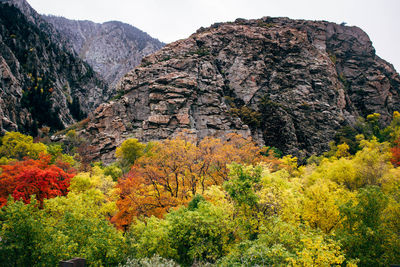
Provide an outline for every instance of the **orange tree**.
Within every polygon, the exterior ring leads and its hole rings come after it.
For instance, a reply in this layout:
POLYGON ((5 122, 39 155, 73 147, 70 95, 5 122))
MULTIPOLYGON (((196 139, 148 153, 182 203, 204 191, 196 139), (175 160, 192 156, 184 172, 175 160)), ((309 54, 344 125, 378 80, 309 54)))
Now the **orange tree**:
POLYGON ((394 142, 394 146, 391 149, 392 156, 391 158, 391 162, 395 167, 400 166, 400 138, 394 142))
POLYGON ((258 147, 250 140, 236 134, 231 134, 224 140, 208 137, 198 142, 182 136, 156 143, 151 150, 137 160, 129 173, 124 178, 120 179, 117 186, 121 196, 117 203, 119 211, 113 220, 120 228, 129 226, 134 217, 143 215, 160 217, 171 208, 188 203, 196 193, 203 193, 210 185, 220 185, 227 180, 229 170, 226 165, 234 162, 248 164, 254 164, 263 160, 258 147))

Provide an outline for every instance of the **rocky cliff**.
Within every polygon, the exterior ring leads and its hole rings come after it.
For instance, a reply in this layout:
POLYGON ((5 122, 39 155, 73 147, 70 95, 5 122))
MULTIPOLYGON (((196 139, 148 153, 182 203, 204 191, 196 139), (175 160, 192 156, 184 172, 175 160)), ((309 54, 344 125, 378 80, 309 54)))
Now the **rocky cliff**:
POLYGON ((130 25, 116 21, 112 21, 100 24, 89 21, 82 21, 70 20, 62 17, 50 16, 43 17, 56 28, 68 41, 80 58, 89 63, 95 71, 99 73, 112 87, 121 79, 123 75, 138 65, 143 57, 152 53, 162 48, 164 44, 138 29, 130 25))
POLYGON ((239 19, 231 23, 220 23, 198 31, 187 39, 171 43, 158 52, 143 59, 141 65, 127 74, 118 85, 118 89, 125 93, 119 100, 104 104, 99 107, 82 133, 90 140, 93 158, 107 161, 112 158, 115 147, 128 137, 135 137, 143 141, 167 138, 184 129, 201 138, 207 135, 223 136, 228 132, 238 132, 244 135, 251 135, 258 143, 277 147, 284 152, 302 157, 327 150, 329 142, 340 127, 354 123, 357 117, 378 111, 384 120, 389 119, 394 110, 400 110, 400 77, 391 65, 378 57, 367 34, 357 27, 349 27, 323 21, 308 21, 266 17, 258 20, 247 20, 239 19))
POLYGON ((53 130, 61 129, 84 118, 100 104, 108 99, 110 94, 108 87, 95 73, 89 65, 77 57, 72 50, 65 46, 61 38, 53 27, 45 21, 23 0, 15 0, 11 1, 0 1, 0 117, 0 129, 2 133, 6 131, 17 130, 35 135, 38 128, 48 126, 53 130))
MULTIPOLYGON (((20 12, 24 15, 26 20, 34 25, 42 31, 45 32, 52 41, 60 46, 60 48, 63 46, 68 45, 65 38, 49 23, 39 14, 34 10, 26 0, 0 0, 0 3, 7 3, 14 6, 19 9, 20 12)), ((73 52, 72 47, 68 47, 70 51, 73 52)))

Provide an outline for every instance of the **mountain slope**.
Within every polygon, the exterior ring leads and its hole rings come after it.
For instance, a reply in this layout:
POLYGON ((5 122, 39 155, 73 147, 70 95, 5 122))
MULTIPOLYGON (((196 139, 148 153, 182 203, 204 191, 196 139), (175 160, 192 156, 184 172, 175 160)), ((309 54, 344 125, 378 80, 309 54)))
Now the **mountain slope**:
POLYGON ((220 23, 199 31, 188 38, 168 45, 158 52, 143 59, 142 64, 124 77, 117 88, 126 93, 117 101, 102 105, 97 109, 88 126, 82 133, 92 142, 92 158, 108 161, 112 158, 115 147, 128 137, 135 137, 143 141, 167 138, 184 129, 201 138, 207 135, 223 136, 233 131, 252 136, 258 143, 277 147, 284 152, 302 157, 327 150, 329 141, 333 138, 337 130, 345 125, 353 124, 357 118, 375 112, 381 113, 383 120, 388 120, 393 112, 400 109, 400 78, 392 66, 377 56, 367 35, 360 28, 343 26, 323 21, 319 22, 266 17, 258 20, 237 20, 233 23, 220 23))
POLYGON ((47 34, 48 38, 62 50, 67 50, 70 54, 75 54, 73 48, 65 37, 57 31, 55 27, 51 24, 46 21, 44 17, 36 12, 30 5, 26 0, 0 0, 0 3, 7 3, 14 6, 24 15, 26 20, 30 23, 34 25, 41 31, 47 34))
POLYGON ((61 129, 83 118, 109 97, 109 90, 103 81, 96 75, 88 64, 76 57, 72 51, 65 47, 58 37, 52 34, 55 30, 36 13, 25 1, 0 1, 0 71, 1 75, 0 79, 1 107, 0 115, 2 116, 0 128, 2 132, 13 130, 17 130, 33 134, 37 134, 37 129, 48 125, 53 130, 61 129), (28 17, 12 5, 19 6, 27 7, 24 12, 28 14, 28 17))
POLYGON ((105 22, 101 24, 88 21, 82 21, 70 20, 62 17, 50 16, 43 17, 56 28, 69 42, 76 52, 82 59, 90 64, 94 70, 100 74, 111 86, 115 86, 122 76, 138 65, 143 57, 152 53, 162 48, 164 44, 138 29, 130 25, 116 21, 105 22))

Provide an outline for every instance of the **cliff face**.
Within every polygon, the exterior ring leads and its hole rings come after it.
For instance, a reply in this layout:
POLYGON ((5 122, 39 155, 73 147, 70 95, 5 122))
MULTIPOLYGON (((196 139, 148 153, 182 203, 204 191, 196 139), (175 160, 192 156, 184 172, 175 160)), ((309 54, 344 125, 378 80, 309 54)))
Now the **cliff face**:
POLYGON ((44 18, 56 28, 68 41, 80 58, 89 63, 95 71, 99 73, 112 87, 121 79, 123 75, 138 65, 143 57, 152 53, 162 48, 164 44, 138 29, 130 25, 116 21, 112 21, 101 24, 88 21, 77 21, 55 16, 44 16, 44 18))
POLYGON ((354 123, 357 117, 376 112, 381 113, 384 120, 389 119, 394 110, 400 110, 400 78, 392 66, 377 56, 367 35, 360 28, 343 26, 323 21, 318 22, 267 17, 259 20, 237 20, 233 23, 220 23, 199 31, 188 38, 168 45, 158 52, 143 59, 142 64, 127 74, 118 85, 118 89, 125 92, 121 99, 99 106, 83 134, 91 141, 93 158, 107 161, 112 158, 115 147, 128 137, 135 137, 143 141, 167 138, 184 129, 201 138, 207 135, 223 136, 233 131, 252 136, 258 143, 277 147, 284 152, 300 156, 306 156, 326 150, 337 129, 345 125, 354 123))
POLYGON ((1 118, 0 127, 1 132, 13 130, 17 130, 35 135, 38 128, 48 126, 54 130, 61 129, 83 118, 109 97, 109 90, 105 84, 94 72, 89 65, 75 56, 73 51, 65 47, 62 40, 56 34, 56 30, 46 22, 24 1, 0 1, 0 10, 0 114, 1 118))

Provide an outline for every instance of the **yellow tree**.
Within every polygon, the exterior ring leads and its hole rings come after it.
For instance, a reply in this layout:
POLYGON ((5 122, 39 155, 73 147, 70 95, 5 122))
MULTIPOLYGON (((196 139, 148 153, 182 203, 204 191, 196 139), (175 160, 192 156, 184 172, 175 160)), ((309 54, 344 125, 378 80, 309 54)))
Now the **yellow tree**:
POLYGON ((302 217, 308 224, 314 228, 318 228, 328 234, 338 226, 340 225, 341 217, 339 207, 344 204, 350 199, 355 198, 355 194, 343 188, 334 182, 324 179, 319 179, 316 183, 305 189, 304 191, 305 198, 303 204, 303 210, 302 217))
POLYGON ((116 213, 116 202, 118 195, 115 189, 115 183, 110 176, 105 176, 100 167, 95 167, 89 172, 82 172, 77 174, 71 181, 68 195, 64 197, 60 197, 46 201, 46 208, 51 217, 57 220, 59 217, 64 216, 68 212, 76 212, 85 217, 109 218, 116 213))
POLYGON ((7 132, 1 139, 0 153, 0 157, 12 158, 13 159, 22 160, 27 157, 34 159, 38 159, 40 154, 47 152, 46 146, 42 143, 34 143, 31 136, 24 135, 18 132, 7 132))
POLYGON ((258 193, 260 200, 260 204, 265 208, 265 215, 272 216, 279 216, 283 221, 294 223, 300 221, 301 212, 301 208, 300 204, 303 200, 303 190, 302 185, 299 180, 299 178, 292 177, 286 167, 276 172, 272 172, 267 168, 264 167, 261 182, 262 187, 258 193))

